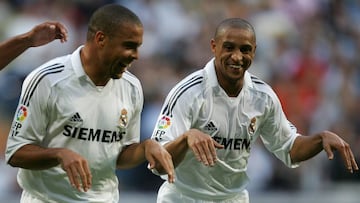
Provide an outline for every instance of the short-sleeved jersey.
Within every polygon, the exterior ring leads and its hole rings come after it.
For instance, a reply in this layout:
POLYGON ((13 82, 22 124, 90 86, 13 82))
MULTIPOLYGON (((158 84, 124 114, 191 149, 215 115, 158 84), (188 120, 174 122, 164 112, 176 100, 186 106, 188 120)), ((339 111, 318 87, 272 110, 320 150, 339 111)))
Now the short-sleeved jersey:
POLYGON ((208 167, 199 162, 190 150, 186 154, 184 160, 176 167, 176 180, 174 184, 177 188, 186 194, 195 197, 212 200, 228 198, 244 190, 248 182, 248 178, 246 174, 248 160, 251 148, 256 139, 260 136, 267 149, 273 153, 289 167, 296 167, 297 165, 291 163, 289 152, 297 135, 296 128, 287 120, 277 96, 270 86, 250 73, 245 71, 243 88, 237 97, 229 97, 218 83, 214 65, 214 58, 204 68, 193 73, 181 81, 171 90, 164 103, 153 133, 152 138, 164 145, 180 136, 186 131, 192 128, 198 129, 206 133, 219 143, 224 145, 224 149, 217 149, 218 162, 212 167, 208 167))
POLYGON ((80 58, 81 46, 70 55, 53 59, 36 69, 28 75, 23 84, 21 95, 8 139, 6 153, 6 161, 8 162, 12 155, 21 147, 28 144, 38 145, 47 148, 67 148, 78 153, 87 160, 92 174, 92 186, 88 192, 79 192, 71 186, 65 171, 59 166, 44 170, 35 170, 19 169, 18 176, 18 182, 23 189, 45 202, 110 202, 117 203, 119 198, 118 181, 115 171, 117 158, 123 147, 140 141, 140 116, 143 106, 143 94, 140 82, 134 75, 126 71, 120 79, 110 79, 104 87, 97 87, 85 73, 80 58))

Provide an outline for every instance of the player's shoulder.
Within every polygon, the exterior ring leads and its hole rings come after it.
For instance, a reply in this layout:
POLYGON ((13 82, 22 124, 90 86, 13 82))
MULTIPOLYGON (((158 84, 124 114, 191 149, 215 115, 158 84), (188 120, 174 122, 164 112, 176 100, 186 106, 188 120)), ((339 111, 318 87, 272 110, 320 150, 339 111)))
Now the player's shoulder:
POLYGON ((68 69, 66 64, 68 64, 70 59, 70 55, 65 55, 67 56, 58 57, 51 60, 47 62, 35 69, 26 77, 25 82, 32 83, 48 82, 51 85, 68 77, 72 75, 73 75, 68 69))
POLYGON ((122 76, 123 79, 130 83, 130 84, 139 87, 137 86, 141 86, 141 82, 140 81, 135 75, 128 71, 125 71, 122 76))
POLYGON ((277 97, 276 94, 271 86, 266 82, 255 75, 249 73, 250 83, 251 81, 250 89, 255 93, 257 93, 262 96, 266 95, 272 98, 276 98, 277 97))
POLYGON ((123 74, 121 79, 126 82, 131 86, 136 89, 142 93, 142 86, 140 81, 135 75, 128 71, 125 71, 123 74))
POLYGON ((189 109, 196 108, 201 101, 203 101, 204 72, 203 69, 192 73, 187 76, 181 80, 172 88, 167 96, 163 106, 162 114, 168 115, 172 115, 172 112, 176 109, 185 112, 189 109))
POLYGON ((178 82, 172 89, 170 93, 174 95, 175 94, 182 97, 189 98, 188 95, 192 98, 196 97, 196 95, 204 93, 203 92, 203 91, 205 83, 205 73, 204 69, 200 69, 190 74, 178 82))

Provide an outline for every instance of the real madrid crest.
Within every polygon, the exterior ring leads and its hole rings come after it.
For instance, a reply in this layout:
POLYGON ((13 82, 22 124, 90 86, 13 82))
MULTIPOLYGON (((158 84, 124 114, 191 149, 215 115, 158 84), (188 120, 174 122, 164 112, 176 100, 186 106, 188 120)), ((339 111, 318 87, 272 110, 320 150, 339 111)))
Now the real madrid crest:
POLYGON ((250 123, 248 127, 249 132, 252 134, 255 132, 256 128, 256 119, 254 116, 250 121, 250 123))
POLYGON ((121 113, 120 116, 118 123, 118 127, 121 128, 126 128, 128 124, 127 110, 123 108, 120 113, 121 113))

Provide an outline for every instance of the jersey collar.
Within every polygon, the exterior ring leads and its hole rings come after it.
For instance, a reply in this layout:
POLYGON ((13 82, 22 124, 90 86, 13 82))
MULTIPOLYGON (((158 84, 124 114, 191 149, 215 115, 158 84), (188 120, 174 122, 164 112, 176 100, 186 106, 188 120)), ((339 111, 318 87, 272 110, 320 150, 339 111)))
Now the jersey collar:
POLYGON ((71 58, 72 65, 75 73, 77 77, 86 77, 86 74, 82 65, 82 63, 80 57, 80 50, 84 47, 83 45, 79 47, 72 53, 71 58))

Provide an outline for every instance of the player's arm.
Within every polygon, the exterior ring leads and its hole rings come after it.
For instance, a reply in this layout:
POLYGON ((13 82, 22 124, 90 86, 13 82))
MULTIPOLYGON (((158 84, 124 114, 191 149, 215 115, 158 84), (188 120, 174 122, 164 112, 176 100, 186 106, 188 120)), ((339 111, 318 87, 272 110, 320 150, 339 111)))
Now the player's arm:
MULTIPOLYGON (((196 129, 190 129, 180 136, 174 140, 166 144, 165 145, 166 150, 170 153, 173 160, 174 166, 177 167, 182 161, 187 153, 188 149, 191 149, 198 161, 202 162, 205 166, 213 166, 217 159, 216 148, 223 148, 224 146, 219 144, 208 135, 196 129)), ((156 167, 157 171, 161 174, 163 173, 163 169, 156 167)))
POLYGON ((0 43, 0 70, 2 69, 18 56, 26 50, 31 47, 35 47, 43 45, 48 43, 56 39, 60 39, 61 43, 67 41, 67 30, 64 25, 58 22, 46 22, 41 24, 37 25, 29 31, 27 32, 13 37, 0 43))
POLYGON ((44 148, 37 145, 28 144, 23 146, 14 153, 8 162, 11 166, 16 167, 33 170, 39 170, 48 169, 52 167, 56 166, 60 164, 63 169, 67 174, 69 178, 71 184, 79 190, 82 184, 83 191, 87 191, 91 186, 91 182, 92 176, 89 169, 88 162, 81 156, 77 153, 65 148, 44 148))
POLYGON ((337 135, 334 133, 327 131, 322 132, 311 136, 298 136, 295 140, 292 148, 290 151, 290 156, 293 163, 304 161, 309 159, 313 157, 323 150, 326 152, 329 159, 332 160, 334 156, 333 151, 338 151, 344 161, 346 167, 351 173, 355 170, 358 170, 358 166, 356 162, 352 151, 349 144, 337 135))
MULTIPOLYGON (((175 168, 181 163, 185 156, 185 155, 189 148, 187 142, 187 138, 188 132, 187 132, 182 135, 178 137, 178 138, 164 145, 164 146, 166 149, 171 155, 173 162, 175 168)), ((158 169, 161 171, 162 171, 162 169, 158 169)))
POLYGON ((164 169, 164 173, 168 174, 168 179, 170 183, 174 182, 174 169, 171 157, 169 153, 160 144, 153 140, 148 139, 140 143, 135 143, 128 146, 123 149, 119 155, 117 161, 117 168, 126 169, 134 167, 142 163, 147 159, 150 165, 150 168, 154 168, 156 166, 160 166, 164 169))
POLYGON ((8 162, 10 166, 24 168, 24 169, 39 170, 48 169, 52 167, 57 166, 59 163, 58 156, 57 158, 57 153, 59 153, 60 149, 49 149, 43 148, 39 146, 30 144, 27 144, 22 147, 14 153, 11 157, 8 162))

